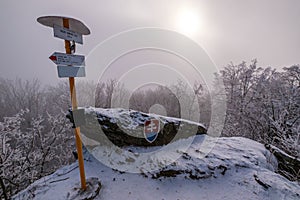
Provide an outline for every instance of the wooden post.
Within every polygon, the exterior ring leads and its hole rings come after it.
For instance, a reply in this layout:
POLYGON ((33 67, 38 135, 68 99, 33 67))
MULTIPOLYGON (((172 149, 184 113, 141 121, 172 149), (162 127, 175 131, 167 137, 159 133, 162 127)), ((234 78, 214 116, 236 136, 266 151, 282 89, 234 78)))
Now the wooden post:
MULTIPOLYGON (((82 144, 80 134, 80 127, 76 127, 75 130, 76 145, 78 156, 78 160, 80 173, 81 183, 81 187, 84 191, 86 188, 86 181, 84 167, 84 162, 82 148, 82 144)), ((72 109, 73 111, 77 109, 78 105, 77 104, 76 93, 75 84, 75 80, 74 76, 69 78, 70 92, 72 107, 72 109)), ((66 54, 71 54, 71 50, 70 41, 65 40, 65 46, 66 54)), ((63 25, 65 28, 69 28, 69 19, 64 18, 63 21, 63 25)))

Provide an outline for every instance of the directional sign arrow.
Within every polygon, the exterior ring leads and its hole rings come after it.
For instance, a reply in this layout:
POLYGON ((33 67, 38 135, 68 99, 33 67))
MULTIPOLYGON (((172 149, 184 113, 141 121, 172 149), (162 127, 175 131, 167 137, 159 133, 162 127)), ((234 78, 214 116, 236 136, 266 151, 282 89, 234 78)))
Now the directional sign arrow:
POLYGON ((55 52, 48 58, 51 60, 56 64, 59 65, 65 65, 80 66, 84 66, 85 64, 85 57, 82 55, 75 55, 62 53, 56 52, 55 52))

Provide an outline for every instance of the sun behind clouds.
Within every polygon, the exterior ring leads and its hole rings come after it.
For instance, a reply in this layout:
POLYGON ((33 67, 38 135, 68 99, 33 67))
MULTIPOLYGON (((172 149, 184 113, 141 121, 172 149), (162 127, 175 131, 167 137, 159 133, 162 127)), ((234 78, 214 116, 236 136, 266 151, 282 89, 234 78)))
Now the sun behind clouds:
POLYGON ((179 11, 175 20, 176 20, 176 30, 185 35, 189 37, 193 37, 200 33, 198 32, 201 31, 201 27, 203 24, 202 19, 199 12, 197 12, 197 10, 190 8, 186 8, 179 11))

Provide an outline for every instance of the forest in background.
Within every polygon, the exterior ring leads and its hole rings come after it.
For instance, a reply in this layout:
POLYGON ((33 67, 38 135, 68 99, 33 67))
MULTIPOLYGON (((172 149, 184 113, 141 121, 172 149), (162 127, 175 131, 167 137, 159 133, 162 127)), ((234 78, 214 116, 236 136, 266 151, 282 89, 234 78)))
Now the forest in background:
MULTIPOLYGON (((43 86, 39 80, 9 80, 0 78, 0 178, 1 198, 8 198, 41 177, 52 173, 60 167, 75 161, 72 153, 75 149, 75 141, 70 122, 65 118, 70 106, 69 88, 67 80, 60 82, 55 86, 43 86)), ((230 63, 214 77, 218 80, 223 80, 227 98, 227 107, 225 124, 221 136, 240 136, 249 138, 265 144, 271 144, 296 157, 300 158, 300 65, 285 67, 281 72, 270 67, 266 68, 257 67, 257 61, 253 60, 248 64, 244 62, 237 64, 230 63)), ((211 104, 211 99, 218 95, 218 90, 208 92, 203 85, 196 83, 192 86, 193 96, 188 89, 189 85, 180 80, 169 87, 160 87, 137 90, 130 96, 124 85, 118 84, 114 79, 106 82, 97 83, 82 81, 77 82, 78 100, 80 106, 92 106, 106 108, 110 108, 116 105, 126 105, 125 99, 129 98, 129 108, 147 113, 155 103, 164 107, 167 116, 176 117, 182 117, 181 110, 185 110, 188 116, 199 115, 199 121, 208 127, 210 122, 211 104), (199 105, 199 113, 194 109, 194 105, 199 105)), ((296 172, 295 180, 299 179, 300 172, 296 172)), ((215 87, 219 87, 217 81, 215 87)))

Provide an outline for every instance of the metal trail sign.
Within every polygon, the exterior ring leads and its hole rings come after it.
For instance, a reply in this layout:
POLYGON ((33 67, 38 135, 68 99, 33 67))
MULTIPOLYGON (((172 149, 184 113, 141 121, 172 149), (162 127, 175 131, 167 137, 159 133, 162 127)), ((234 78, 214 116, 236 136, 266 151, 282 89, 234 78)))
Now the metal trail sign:
POLYGON ((57 38, 63 39, 69 41, 73 41, 80 44, 83 44, 83 39, 82 34, 78 33, 75 32, 67 28, 61 27, 57 25, 54 25, 53 27, 54 33, 54 37, 59 37, 57 38))
POLYGON ((75 55, 62 53, 56 52, 49 57, 50 61, 51 59, 55 64, 60 65, 65 65, 80 66, 84 66, 85 64, 85 57, 82 55, 75 55))
POLYGON ((64 66, 57 66, 58 71, 58 75, 60 78, 67 77, 85 77, 85 67, 80 67, 64 66))

